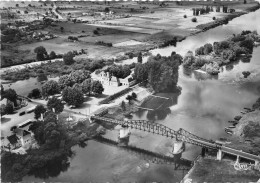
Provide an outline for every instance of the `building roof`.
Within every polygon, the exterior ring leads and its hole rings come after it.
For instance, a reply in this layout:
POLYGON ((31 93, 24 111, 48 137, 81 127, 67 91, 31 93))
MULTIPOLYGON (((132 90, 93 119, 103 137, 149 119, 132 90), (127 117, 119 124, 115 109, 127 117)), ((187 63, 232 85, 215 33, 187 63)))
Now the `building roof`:
POLYGON ((26 130, 22 130, 24 129, 17 128, 16 130, 15 128, 15 132, 18 136, 23 137, 30 134, 31 133, 26 130))
POLYGON ((114 76, 111 77, 111 82, 118 82, 118 78, 114 76))
POLYGON ((7 138, 12 145, 13 143, 13 145, 17 143, 19 139, 16 135, 17 134, 13 134, 13 135, 7 137, 7 138))

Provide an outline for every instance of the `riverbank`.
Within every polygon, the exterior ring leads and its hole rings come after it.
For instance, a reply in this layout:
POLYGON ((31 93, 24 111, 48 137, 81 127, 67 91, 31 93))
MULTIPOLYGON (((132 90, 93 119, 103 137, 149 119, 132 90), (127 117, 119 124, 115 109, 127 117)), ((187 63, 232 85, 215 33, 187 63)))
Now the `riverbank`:
POLYGON ((232 129, 233 136, 230 138, 231 144, 228 145, 228 146, 239 149, 243 150, 243 151, 258 155, 260 154, 260 131, 259 133, 260 127, 260 99, 258 99, 258 100, 253 106, 253 110, 240 115, 241 119, 237 120, 237 124, 235 128, 232 129))
POLYGON ((196 34, 202 32, 203 32, 216 27, 221 25, 226 24, 233 19, 241 16, 248 13, 253 12, 259 9, 260 8, 260 4, 257 4, 257 5, 250 7, 246 8, 244 11, 236 12, 233 13, 228 15, 225 17, 218 19, 215 20, 215 21, 204 24, 198 25, 197 28, 202 30, 197 31, 196 34))
POLYGON ((239 171, 234 169, 234 165, 235 161, 231 160, 216 160, 216 157, 208 156, 203 158, 201 157, 197 160, 193 167, 190 171, 188 175, 182 180, 182 183, 189 182, 256 182, 259 180, 260 172, 253 170, 239 171))
MULTIPOLYGON (((200 157, 194 161, 194 165, 187 175, 184 178, 182 182, 190 180, 193 182, 258 182, 260 175, 260 171, 255 170, 251 169, 243 171, 239 171, 234 168, 235 159, 231 159, 225 158, 220 161, 216 159, 217 154, 213 150, 204 157, 200 157)), ((253 106, 253 111, 247 112, 239 116, 234 117, 237 123, 236 127, 232 129, 233 136, 227 139, 230 143, 226 144, 226 146, 236 149, 239 149, 245 152, 248 152, 256 155, 260 155, 260 143, 259 145, 260 135, 259 131, 260 127, 260 98, 253 106)))

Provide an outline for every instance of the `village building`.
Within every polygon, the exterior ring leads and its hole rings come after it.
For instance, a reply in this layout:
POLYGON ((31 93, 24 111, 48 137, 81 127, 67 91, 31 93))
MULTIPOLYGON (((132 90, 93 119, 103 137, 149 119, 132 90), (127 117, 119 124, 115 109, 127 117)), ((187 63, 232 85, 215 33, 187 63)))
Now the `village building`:
POLYGON ((21 142, 17 136, 16 134, 12 134, 12 135, 7 137, 7 139, 9 142, 8 144, 4 144, 4 143, 1 145, 8 149, 11 150, 17 149, 18 148, 22 146, 21 142))
POLYGON ((27 147, 31 145, 32 141, 32 136, 30 132, 29 131, 18 128, 14 130, 17 137, 18 137, 22 147, 27 147))
POLYGON ((128 86, 128 87, 133 85, 134 83, 135 85, 135 80, 133 78, 131 74, 127 77, 123 79, 122 78, 118 78, 114 76, 113 76, 108 72, 102 71, 99 73, 95 75, 97 75, 96 79, 100 81, 102 85, 118 86, 128 86))

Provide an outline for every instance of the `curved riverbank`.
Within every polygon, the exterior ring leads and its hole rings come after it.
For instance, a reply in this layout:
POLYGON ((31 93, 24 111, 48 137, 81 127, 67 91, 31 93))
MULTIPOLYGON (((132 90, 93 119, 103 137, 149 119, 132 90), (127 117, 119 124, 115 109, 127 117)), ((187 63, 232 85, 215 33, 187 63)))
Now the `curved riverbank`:
POLYGON ((258 4, 254 6, 247 9, 245 10, 247 11, 235 12, 231 14, 227 15, 228 16, 220 19, 215 20, 215 21, 204 24, 199 25, 196 27, 202 30, 199 31, 195 33, 198 33, 203 32, 216 27, 224 24, 228 24, 228 22, 235 18, 239 17, 248 13, 253 12, 259 9, 260 8, 260 4, 258 4))

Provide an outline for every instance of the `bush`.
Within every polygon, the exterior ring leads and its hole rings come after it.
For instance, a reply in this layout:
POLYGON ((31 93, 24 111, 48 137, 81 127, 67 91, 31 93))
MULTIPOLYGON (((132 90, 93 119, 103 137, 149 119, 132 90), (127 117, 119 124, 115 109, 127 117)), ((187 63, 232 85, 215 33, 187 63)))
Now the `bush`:
POLYGON ((260 98, 258 98, 258 100, 253 104, 252 108, 255 109, 259 109, 260 111, 260 98))
POLYGON ((216 20, 216 17, 211 18, 214 20, 216 20))
POLYGON ((93 32, 96 36, 97 35, 99 34, 98 30, 94 30, 93 32))
POLYGON ((13 105, 10 103, 8 103, 5 108, 5 113, 8 114, 12 114, 14 111, 13 105))
POLYGON ((74 54, 71 52, 69 52, 63 55, 64 64, 65 63, 66 65, 70 65, 74 63, 74 58, 73 60, 74 54))
POLYGON ((137 98, 137 95, 134 91, 132 94, 132 98, 135 99, 137 98))
POLYGON ((185 18, 187 18, 187 15, 182 16, 185 18))
POLYGON ((193 22, 197 22, 197 18, 195 17, 194 17, 190 20, 193 22))

